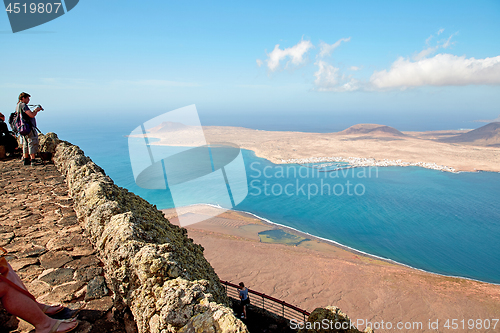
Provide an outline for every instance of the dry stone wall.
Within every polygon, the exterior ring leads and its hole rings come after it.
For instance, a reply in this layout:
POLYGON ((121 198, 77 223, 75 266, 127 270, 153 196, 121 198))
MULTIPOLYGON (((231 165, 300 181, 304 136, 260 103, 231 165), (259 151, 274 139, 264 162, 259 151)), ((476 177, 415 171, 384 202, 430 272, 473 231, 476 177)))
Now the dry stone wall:
MULTIPOLYGON (((96 249, 105 266, 105 275, 108 286, 113 289, 117 309, 130 307, 135 319, 139 332, 165 333, 170 332, 248 332, 246 326, 234 316, 231 309, 227 307, 228 299, 218 277, 203 255, 203 249, 186 236, 186 230, 170 224, 160 211, 146 201, 123 188, 116 186, 100 167, 95 164, 80 148, 69 143, 62 141, 56 145, 54 160, 57 167, 66 179, 78 218, 96 249)), ((47 134, 56 141, 55 135, 47 134)))

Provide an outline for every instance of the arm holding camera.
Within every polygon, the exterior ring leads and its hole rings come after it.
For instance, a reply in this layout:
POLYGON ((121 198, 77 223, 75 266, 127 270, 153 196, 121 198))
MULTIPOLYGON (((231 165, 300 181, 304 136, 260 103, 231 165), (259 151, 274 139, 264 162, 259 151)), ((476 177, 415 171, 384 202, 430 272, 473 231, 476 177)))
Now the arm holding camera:
POLYGON ((29 110, 29 109, 24 111, 30 118, 34 118, 37 114, 39 111, 43 111, 43 109, 40 105, 36 107, 33 111, 29 110))

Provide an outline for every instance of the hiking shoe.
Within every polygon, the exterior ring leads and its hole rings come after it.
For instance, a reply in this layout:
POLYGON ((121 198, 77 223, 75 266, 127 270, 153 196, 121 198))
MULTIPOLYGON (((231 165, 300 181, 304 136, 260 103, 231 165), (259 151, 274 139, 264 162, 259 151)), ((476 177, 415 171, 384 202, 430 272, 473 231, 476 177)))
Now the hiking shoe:
POLYGON ((35 159, 34 159, 32 160, 31 161, 31 166, 41 165, 42 163, 39 161, 35 159))
POLYGON ((23 163, 25 166, 30 165, 30 159, 29 158, 25 158, 23 159, 24 163, 23 163))

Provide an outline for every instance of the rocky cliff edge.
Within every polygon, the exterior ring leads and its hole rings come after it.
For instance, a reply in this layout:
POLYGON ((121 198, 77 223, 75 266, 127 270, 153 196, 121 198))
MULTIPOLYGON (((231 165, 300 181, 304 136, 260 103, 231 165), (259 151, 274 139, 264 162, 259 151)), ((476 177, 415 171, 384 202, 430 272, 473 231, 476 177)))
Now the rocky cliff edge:
MULTIPOLYGON (((203 255, 203 249, 186 236, 186 230, 170 224, 160 211, 143 199, 114 184, 110 177, 98 166, 78 147, 64 141, 58 142, 56 135, 49 133, 47 140, 55 146, 54 162, 66 180, 80 224, 84 226, 89 237, 104 264, 106 281, 115 294, 114 304, 119 310, 129 306, 135 319, 139 332, 163 333, 178 332, 248 332, 246 326, 234 316, 228 305, 227 296, 214 271, 203 255)), ((46 151, 53 150, 47 147, 46 151)))

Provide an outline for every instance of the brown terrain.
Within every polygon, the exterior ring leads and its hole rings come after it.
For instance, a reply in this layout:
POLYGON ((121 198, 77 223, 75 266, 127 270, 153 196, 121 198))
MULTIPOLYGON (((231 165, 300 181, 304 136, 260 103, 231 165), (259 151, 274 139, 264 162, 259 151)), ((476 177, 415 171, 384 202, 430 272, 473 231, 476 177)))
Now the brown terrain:
MULTIPOLYGON (((412 332, 437 332, 427 327, 429 321, 439 321, 439 332, 449 332, 444 327, 447 320, 491 319, 500 318, 500 286, 481 282, 432 274, 368 256, 316 239, 305 240, 295 245, 263 242, 257 233, 277 228, 247 214, 228 211, 215 217, 187 227, 189 236, 205 248, 204 253, 220 278, 237 284, 242 281, 251 288, 310 311, 319 306, 336 305, 347 313, 353 321, 390 322, 395 326, 399 322, 422 323, 422 329, 398 330, 412 332)), ((177 213, 172 210, 164 210, 165 216, 175 223, 177 214, 215 215, 219 209, 205 206, 179 207, 177 213)), ((474 330, 480 332, 496 332, 500 327, 495 330, 474 330)), ((299 236, 303 236, 285 228, 284 231, 299 236)), ((358 329, 364 329, 363 324, 358 324, 358 329)), ((468 330, 458 329, 453 332, 463 332, 468 330)), ((256 303, 260 300, 254 297, 252 301, 256 303)))

